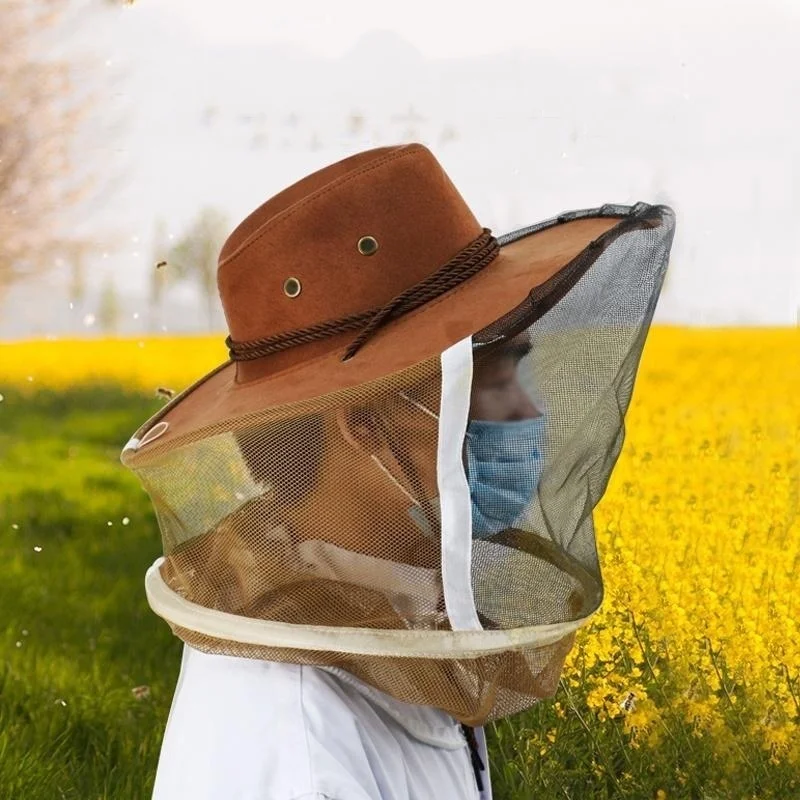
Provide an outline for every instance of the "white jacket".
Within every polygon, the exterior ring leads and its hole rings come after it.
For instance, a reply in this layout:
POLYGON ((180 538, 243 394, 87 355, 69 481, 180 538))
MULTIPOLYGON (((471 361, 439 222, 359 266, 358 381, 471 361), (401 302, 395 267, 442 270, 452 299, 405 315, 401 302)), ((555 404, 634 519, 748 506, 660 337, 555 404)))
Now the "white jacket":
POLYGON ((484 771, 480 774, 485 790, 479 793, 468 747, 458 722, 439 709, 402 703, 337 669, 285 664, 206 654, 185 645, 180 674, 162 746, 153 796, 154 800, 491 800, 485 739, 482 729, 475 730, 484 771))

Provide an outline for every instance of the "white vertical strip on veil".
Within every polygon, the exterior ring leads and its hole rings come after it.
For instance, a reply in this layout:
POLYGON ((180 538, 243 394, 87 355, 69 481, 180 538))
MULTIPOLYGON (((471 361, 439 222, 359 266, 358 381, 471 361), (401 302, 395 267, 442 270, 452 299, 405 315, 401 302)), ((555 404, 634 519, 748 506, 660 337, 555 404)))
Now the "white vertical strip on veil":
POLYGON ((453 345, 441 354, 442 383, 439 422, 437 464, 437 479, 441 508, 441 551, 443 590, 446 609, 453 630, 482 630, 475 606, 471 575, 472 539, 471 500, 463 459, 463 450, 470 403, 472 380, 472 339, 468 337, 453 345))

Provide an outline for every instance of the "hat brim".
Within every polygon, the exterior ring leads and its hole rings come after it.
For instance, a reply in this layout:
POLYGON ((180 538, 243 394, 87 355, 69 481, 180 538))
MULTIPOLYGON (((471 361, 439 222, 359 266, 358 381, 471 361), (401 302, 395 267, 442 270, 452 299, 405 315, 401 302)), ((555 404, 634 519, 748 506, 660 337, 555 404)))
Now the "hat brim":
POLYGON ((249 365, 250 378, 245 382, 237 381, 236 363, 228 360, 198 380, 142 425, 126 447, 125 459, 135 460, 136 451, 153 443, 176 446, 183 437, 199 434, 201 429, 266 409, 310 399, 382 378, 439 355, 453 344, 488 327, 528 301, 534 290, 552 285, 552 292, 540 293, 542 314, 562 298, 609 244, 630 230, 659 227, 672 219, 667 207, 641 204, 631 207, 614 205, 562 215, 500 239, 501 247, 495 259, 484 269, 449 292, 384 326, 347 362, 341 359, 354 334, 339 335, 337 346, 285 368, 276 367, 276 358, 271 355, 249 365), (565 271, 582 263, 571 281, 558 280, 565 271), (154 425, 161 423, 157 436, 154 425))

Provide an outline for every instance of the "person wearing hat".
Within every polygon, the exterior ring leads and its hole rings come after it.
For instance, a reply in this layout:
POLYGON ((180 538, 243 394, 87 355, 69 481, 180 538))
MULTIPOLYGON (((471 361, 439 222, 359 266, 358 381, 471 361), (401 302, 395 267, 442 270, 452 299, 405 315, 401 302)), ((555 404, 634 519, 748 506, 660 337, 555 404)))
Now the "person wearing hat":
POLYGON ((385 800, 491 797, 483 723, 526 709, 553 694, 576 632, 601 605, 602 587, 591 513, 602 495, 623 442, 623 419, 663 278, 674 231, 674 216, 666 206, 608 206, 565 214, 497 239, 479 224, 430 150, 416 144, 370 150, 321 169, 268 200, 233 231, 220 253, 218 284, 229 327, 229 360, 179 395, 137 431, 123 451, 122 462, 136 472, 154 503, 165 551, 145 577, 148 602, 186 644, 156 777, 153 797, 385 800))

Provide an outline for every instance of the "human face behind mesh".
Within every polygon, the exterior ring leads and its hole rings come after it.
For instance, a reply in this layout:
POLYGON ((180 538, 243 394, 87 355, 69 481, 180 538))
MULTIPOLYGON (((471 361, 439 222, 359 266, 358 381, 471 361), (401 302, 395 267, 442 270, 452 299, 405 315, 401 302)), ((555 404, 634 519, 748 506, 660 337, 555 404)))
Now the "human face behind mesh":
MULTIPOLYGON (((489 354, 476 358, 474 362, 469 414, 469 419, 502 422, 518 421, 542 416, 542 412, 535 404, 520 382, 518 370, 520 362, 532 350, 528 333, 522 333, 497 348, 493 348, 489 354)), ((402 395, 438 425, 438 415, 429 398, 418 392, 411 392, 416 396, 402 395)))
MULTIPOLYGON (((297 539, 321 538, 362 553, 415 563, 427 562, 436 555, 430 535, 435 529, 438 515, 437 446, 440 395, 437 381, 427 381, 378 404, 354 405, 320 423, 315 439, 319 444, 313 451, 308 446, 293 454, 298 437, 284 428, 279 441, 260 432, 251 442, 241 441, 254 474, 270 482, 285 500, 284 519, 297 539), (414 507, 428 521, 426 541, 419 541, 421 529, 409 512, 414 507), (325 525, 321 525, 320 505, 325 505, 325 525), (288 479, 284 488, 278 480, 285 472, 288 479)), ((469 420, 493 422, 516 422, 542 416, 522 386, 517 366, 532 347, 525 333, 497 347, 474 362, 469 420)))
POLYGON ((542 412, 538 409, 520 383, 518 372, 519 362, 531 351, 531 344, 527 334, 521 334, 503 345, 499 351, 494 351, 487 357, 476 359, 473 369, 473 380, 469 415, 469 419, 499 422, 508 422, 534 418, 540 416, 542 412))
MULTIPOLYGON (((484 520, 475 527, 484 536, 508 526, 525 507, 534 491, 541 469, 540 441, 543 415, 524 387, 519 375, 519 363, 532 350, 528 333, 522 333, 476 358, 473 367, 467 435, 468 440, 463 452, 464 466, 467 471, 473 503, 473 520, 484 520), (498 527, 496 521, 499 517, 507 523, 498 527), (487 513, 496 523, 488 526, 487 513)), ((436 459, 424 442, 422 437, 413 454, 407 453, 404 463, 409 467, 416 462, 424 472, 428 466, 429 482, 420 498, 408 491, 407 498, 421 506, 420 500, 435 497, 437 490, 436 459)), ((427 416, 426 426, 439 426, 439 415, 433 410, 435 406, 420 392, 414 397, 401 392, 402 397, 423 414, 413 418, 418 421, 427 416)), ((419 437, 411 435, 406 441, 417 441, 419 437)), ((431 530, 436 526, 420 525, 431 530)))

